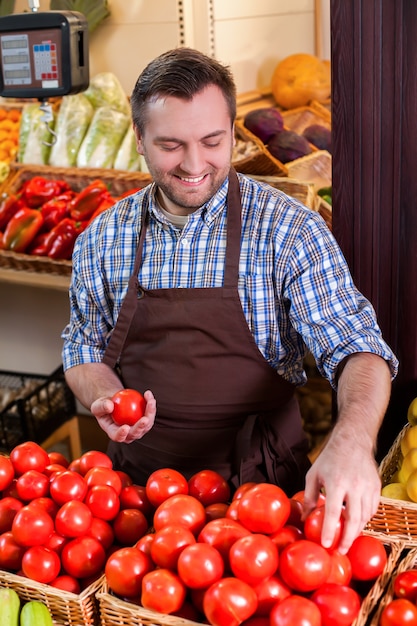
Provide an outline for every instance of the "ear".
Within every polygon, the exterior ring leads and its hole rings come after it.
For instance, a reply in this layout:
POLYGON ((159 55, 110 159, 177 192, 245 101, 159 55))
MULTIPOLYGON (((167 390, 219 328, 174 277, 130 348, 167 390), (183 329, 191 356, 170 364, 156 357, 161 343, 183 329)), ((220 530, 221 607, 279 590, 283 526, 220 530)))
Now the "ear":
POLYGON ((233 123, 232 128, 232 139, 233 143, 232 144, 234 148, 236 145, 236 140, 235 127, 235 123, 233 123))
POLYGON ((144 154, 143 148, 141 135, 139 130, 137 126, 135 125, 133 125, 133 127, 136 139, 136 144, 137 152, 142 155, 144 154))

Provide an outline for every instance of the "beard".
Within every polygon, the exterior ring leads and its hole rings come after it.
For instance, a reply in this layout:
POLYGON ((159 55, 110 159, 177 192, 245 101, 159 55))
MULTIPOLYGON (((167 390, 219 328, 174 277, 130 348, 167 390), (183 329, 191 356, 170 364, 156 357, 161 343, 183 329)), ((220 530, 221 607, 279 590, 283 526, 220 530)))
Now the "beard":
POLYGON ((229 162, 220 168, 210 167, 208 171, 204 173, 205 179, 202 186, 185 188, 182 184, 179 178, 187 178, 187 174, 182 172, 167 172, 153 166, 144 149, 144 157, 148 167, 149 172, 158 189, 158 198, 162 205, 166 210, 170 210, 170 206, 165 206, 164 198, 168 199, 170 203, 176 206, 179 210, 178 214, 188 214, 197 210, 211 199, 215 195, 226 179, 230 171, 231 163, 229 162))

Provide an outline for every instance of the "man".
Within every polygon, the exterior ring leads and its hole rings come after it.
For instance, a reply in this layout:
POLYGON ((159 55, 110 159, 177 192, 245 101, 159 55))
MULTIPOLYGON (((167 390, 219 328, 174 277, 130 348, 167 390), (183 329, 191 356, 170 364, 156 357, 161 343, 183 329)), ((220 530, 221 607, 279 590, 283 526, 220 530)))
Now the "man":
POLYGON ((305 486, 305 513, 313 508, 321 490, 326 492, 326 512, 322 535, 323 546, 331 545, 342 509, 346 519, 340 549, 344 553, 377 508, 381 487, 374 456, 375 441, 390 397, 391 378, 397 373, 397 360, 381 337, 372 306, 355 287, 340 250, 320 216, 277 190, 238 174, 231 168, 236 107, 235 85, 228 68, 194 50, 181 48, 165 53, 149 64, 141 74, 130 98, 138 152, 144 155, 154 183, 100 215, 76 242, 70 291, 71 319, 64 333, 63 361, 68 383, 84 406, 90 409, 110 439, 109 453, 116 467, 126 471, 140 484, 158 467, 174 467, 188 476, 200 469, 211 468, 223 474, 233 486, 249 481, 277 482, 289 495, 305 486), (320 371, 337 390, 338 418, 326 446, 311 468, 308 462, 306 442, 294 393, 295 386, 305 383, 303 365, 306 345, 313 354, 320 371), (112 395, 125 386, 144 393, 147 404, 145 417, 134 426, 117 426, 112 419, 112 395))

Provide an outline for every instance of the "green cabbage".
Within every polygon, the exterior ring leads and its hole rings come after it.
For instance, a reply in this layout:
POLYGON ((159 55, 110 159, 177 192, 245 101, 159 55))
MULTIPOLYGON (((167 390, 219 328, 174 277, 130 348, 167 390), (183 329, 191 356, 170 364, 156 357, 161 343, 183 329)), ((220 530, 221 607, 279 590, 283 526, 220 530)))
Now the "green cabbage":
POLYGON ((82 94, 64 96, 62 100, 60 108, 56 119, 55 130, 57 136, 55 144, 52 146, 49 160, 49 164, 56 167, 72 167, 76 165, 78 151, 84 138, 94 114, 94 110, 88 99, 82 94))
POLYGON ((115 110, 109 107, 100 107, 95 111, 91 122, 78 152, 77 159, 77 167, 83 167, 112 168, 118 151, 130 123, 130 116, 115 110))
POLYGON ((45 113, 40 108, 40 104, 32 103, 24 106, 22 112, 20 123, 19 136, 19 148, 17 158, 19 162, 26 164, 31 164, 44 165, 48 164, 51 147, 54 137, 51 133, 50 129, 54 130, 55 122, 55 114, 51 113, 53 118, 47 125, 43 119, 45 113))
POLYGON ((126 95, 117 77, 112 72, 103 72, 97 74, 91 78, 89 86, 84 92, 85 97, 91 102, 92 106, 96 109, 100 107, 109 107, 126 114, 130 114, 130 106, 126 95))
POLYGON ((117 169, 129 171, 141 171, 141 155, 137 152, 136 137, 132 125, 130 125, 125 135, 121 145, 117 153, 114 163, 114 168, 117 169))

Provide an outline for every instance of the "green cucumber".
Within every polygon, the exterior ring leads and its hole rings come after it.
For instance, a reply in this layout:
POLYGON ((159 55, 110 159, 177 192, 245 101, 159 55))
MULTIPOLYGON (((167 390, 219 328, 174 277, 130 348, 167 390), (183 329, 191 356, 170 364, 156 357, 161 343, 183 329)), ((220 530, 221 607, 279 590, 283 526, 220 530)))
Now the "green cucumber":
POLYGON ((41 602, 32 600, 23 605, 20 617, 20 626, 53 626, 53 622, 52 617, 47 606, 41 602))
POLYGON ((0 587, 0 626, 19 626, 19 619, 21 603, 18 595, 16 591, 10 588, 0 587))

